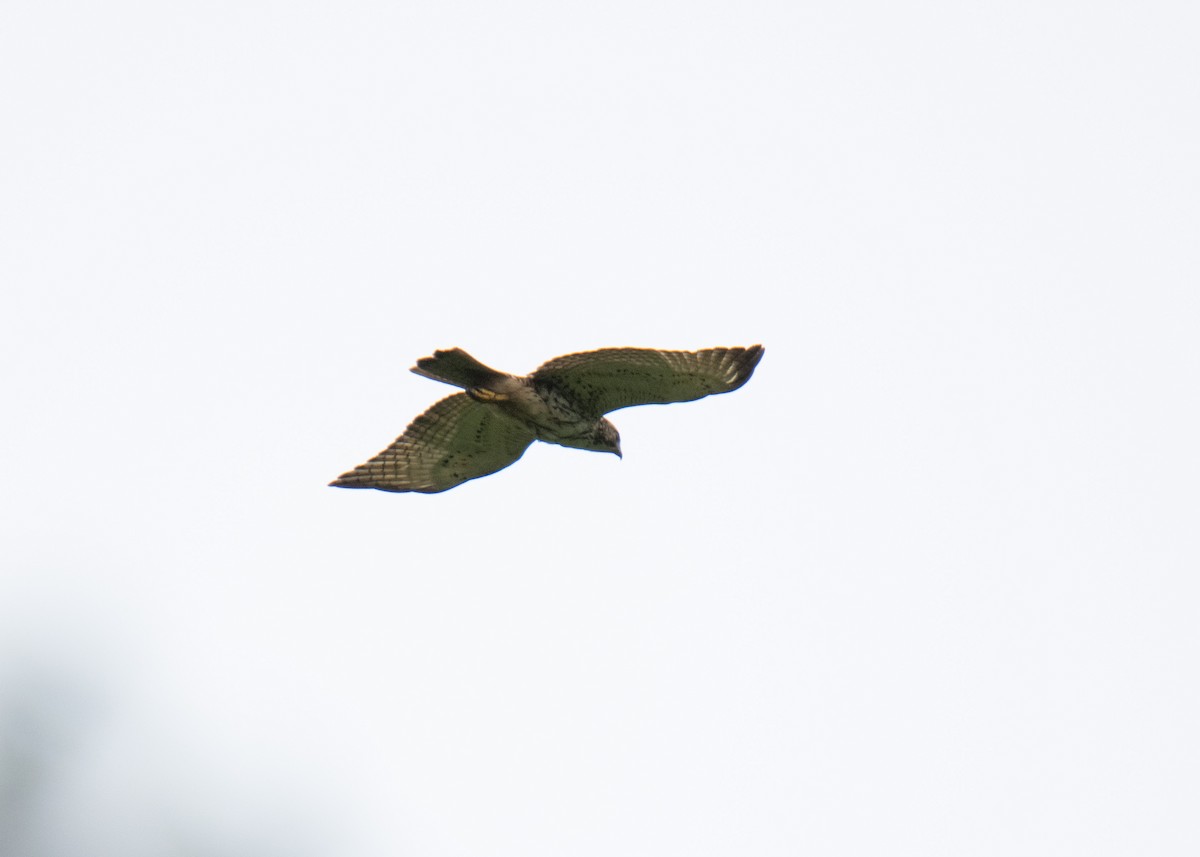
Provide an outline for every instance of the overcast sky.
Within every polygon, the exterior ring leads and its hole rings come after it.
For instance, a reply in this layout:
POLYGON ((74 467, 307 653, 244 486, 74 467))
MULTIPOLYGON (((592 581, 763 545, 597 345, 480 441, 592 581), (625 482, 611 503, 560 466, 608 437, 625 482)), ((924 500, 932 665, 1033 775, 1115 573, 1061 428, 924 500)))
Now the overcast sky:
POLYGON ((1200 15, 1192 3, 638 2, 8 3, 0 13, 0 371, 3 375, 0 607, 0 852, 6 857, 209 855, 583 857, 866 855, 1187 855, 1200 853, 1200 630, 1200 406, 1200 15), (742 390, 690 404, 617 411, 625 459, 536 444, 515 467, 435 497, 329 489, 326 482, 377 452, 448 388, 407 372, 416 358, 453 345, 514 373, 568 352, 625 345, 688 349, 760 343, 767 354, 742 390))

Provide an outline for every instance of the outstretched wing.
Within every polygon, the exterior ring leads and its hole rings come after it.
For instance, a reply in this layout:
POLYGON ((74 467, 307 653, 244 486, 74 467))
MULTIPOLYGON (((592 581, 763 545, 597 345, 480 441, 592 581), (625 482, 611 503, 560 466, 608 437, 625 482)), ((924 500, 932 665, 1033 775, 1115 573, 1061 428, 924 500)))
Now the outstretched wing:
POLYGON ((745 348, 717 348, 691 352, 633 348, 604 349, 559 357, 542 365, 531 375, 536 385, 547 385, 564 393, 587 415, 598 417, 611 411, 631 406, 691 401, 713 394, 729 392, 742 386, 751 376, 763 353, 760 344, 745 348))
POLYGON ((384 491, 434 493, 445 491, 466 481, 498 471, 517 461, 534 439, 533 433, 526 427, 496 408, 474 401, 466 393, 457 393, 439 401, 414 420, 397 440, 379 454, 329 483, 334 487, 379 489, 384 491))

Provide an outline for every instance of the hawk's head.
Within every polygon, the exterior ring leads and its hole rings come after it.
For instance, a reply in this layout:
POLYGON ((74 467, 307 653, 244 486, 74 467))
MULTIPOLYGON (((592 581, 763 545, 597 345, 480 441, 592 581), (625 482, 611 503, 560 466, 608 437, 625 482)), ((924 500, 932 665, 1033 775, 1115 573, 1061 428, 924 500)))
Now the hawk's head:
POLYGON ((601 418, 596 424, 591 436, 588 448, 594 451, 605 452, 610 452, 622 458, 619 434, 615 426, 605 418, 601 418))

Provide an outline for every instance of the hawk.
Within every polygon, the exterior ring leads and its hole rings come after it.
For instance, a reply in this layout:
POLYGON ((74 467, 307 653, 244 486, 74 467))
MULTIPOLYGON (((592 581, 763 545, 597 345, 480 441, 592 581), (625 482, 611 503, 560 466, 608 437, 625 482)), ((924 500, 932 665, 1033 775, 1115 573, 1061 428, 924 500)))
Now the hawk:
POLYGON ((562 356, 545 363, 528 376, 514 376, 486 366, 460 348, 435 351, 433 356, 420 359, 411 372, 465 389, 439 401, 414 420, 397 440, 370 460, 336 478, 330 486, 401 492, 437 493, 500 470, 516 462, 534 440, 621 456, 619 433, 604 414, 626 407, 691 401, 736 389, 747 383, 764 352, 761 345, 748 347, 716 348, 692 352, 631 348, 612 348, 562 356))

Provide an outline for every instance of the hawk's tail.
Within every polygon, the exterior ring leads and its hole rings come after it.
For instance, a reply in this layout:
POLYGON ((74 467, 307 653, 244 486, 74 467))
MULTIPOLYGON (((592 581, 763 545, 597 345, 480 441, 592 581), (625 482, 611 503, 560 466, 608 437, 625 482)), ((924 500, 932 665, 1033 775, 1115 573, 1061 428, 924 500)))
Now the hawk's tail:
POLYGON ((487 388, 495 382, 508 376, 483 364, 460 348, 435 351, 433 356, 419 359, 411 371, 419 375, 466 389, 487 388))

